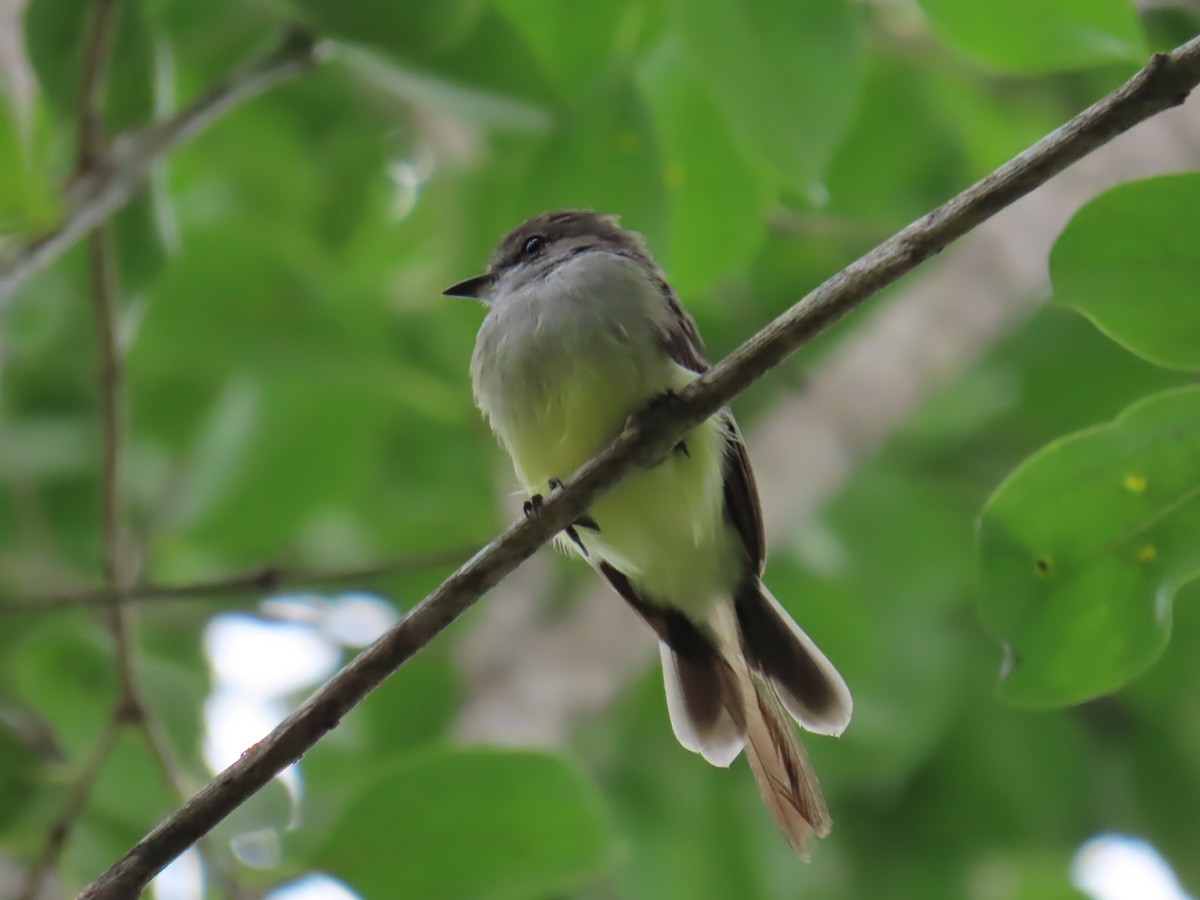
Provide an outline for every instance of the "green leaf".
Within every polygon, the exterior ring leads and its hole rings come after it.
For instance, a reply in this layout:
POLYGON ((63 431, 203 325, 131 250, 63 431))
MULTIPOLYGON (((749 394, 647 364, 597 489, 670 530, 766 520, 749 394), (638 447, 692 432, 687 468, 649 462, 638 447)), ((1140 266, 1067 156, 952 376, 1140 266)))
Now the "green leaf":
POLYGON ((345 44, 336 48, 336 56, 356 78, 389 98, 443 115, 451 115, 481 126, 499 130, 522 131, 546 131, 552 123, 549 112, 536 104, 476 87, 452 82, 434 75, 402 67, 375 53, 345 44))
POLYGON ((49 227, 57 216, 57 200, 51 187, 47 164, 47 130, 42 127, 42 107, 37 103, 20 116, 15 104, 0 91, 0 237, 13 233, 32 234, 49 227))
POLYGON ((56 738, 72 758, 80 758, 88 751, 107 720, 116 692, 115 667, 103 627, 82 617, 52 619, 29 634, 9 652, 12 688, 18 697, 40 713, 50 725, 56 738))
POLYGON ((649 56, 639 74, 639 83, 649 106, 659 138, 668 204, 667 242, 660 259, 681 296, 708 288, 714 279, 745 263, 763 239, 770 195, 762 178, 742 158, 728 134, 711 126, 720 114, 678 41, 668 40, 649 56))
POLYGON ((1148 667, 1162 651, 1169 637, 1174 592, 1200 572, 1200 389, 1189 387, 1160 393, 1131 406, 1115 422, 1066 437, 1042 449, 1010 475, 984 507, 979 530, 980 602, 983 618, 994 635, 1005 644, 1009 658, 998 690, 1003 698, 1022 706, 1049 707, 1078 702, 1114 690, 1148 667))
POLYGON ((510 219, 504 228, 537 211, 561 207, 582 207, 620 214, 627 226, 646 233, 653 242, 662 226, 663 195, 662 168, 656 140, 644 101, 629 83, 619 82, 593 91, 557 123, 558 127, 534 148, 519 177, 511 180, 510 219))
POLYGON ((996 68, 1023 74, 1039 74, 1125 61, 1139 61, 1145 54, 1145 44, 1133 3, 1128 0, 958 0, 918 0, 934 28, 944 40, 978 60, 996 68))
POLYGON ((434 3, 394 2, 378 3, 345 2, 341 0, 293 0, 292 5, 304 21, 322 34, 367 44, 393 54, 400 58, 423 55, 449 47, 461 41, 474 24, 484 7, 482 0, 440 0, 434 3))
POLYGON ((362 475, 371 444, 368 439, 388 408, 390 370, 381 350, 380 305, 347 301, 343 288, 324 282, 320 254, 279 246, 270 235, 230 226, 217 233, 195 231, 155 293, 127 362, 134 420, 154 429, 154 439, 192 445, 186 475, 168 523, 175 532, 249 562, 276 549, 325 506, 344 498, 362 475))
POLYGON ((352 484, 372 429, 376 427, 381 409, 377 396, 324 386, 306 378, 281 378, 264 384, 261 412, 243 441, 247 451, 224 474, 222 489, 189 534, 216 547, 226 543, 248 554, 261 553, 294 532, 323 502, 335 499, 352 484))
MULTIPOLYGON (((32 0, 26 12, 26 35, 30 58, 45 96, 56 113, 73 124, 77 121, 83 44, 94 5, 86 0, 32 0)), ((106 130, 110 136, 131 128, 144 125, 155 117, 159 86, 153 33, 142 5, 122 3, 116 6, 115 36, 105 76, 105 90, 102 105, 106 130)), ((158 178, 112 218, 122 290, 136 293, 158 275, 166 264, 169 242, 164 225, 167 197, 158 178)))
POLYGON ((433 752, 405 760, 350 804, 316 863, 336 875, 367 897, 420 897, 426 900, 488 898, 537 898, 567 893, 596 877, 612 858, 612 836, 597 791, 575 770, 558 757, 542 753, 452 749, 433 752))
MULTIPOLYGON (((676 24, 697 67, 723 111, 726 125, 746 153, 781 183, 806 192, 822 176, 837 142, 851 119, 864 71, 855 11, 843 0, 798 4, 789 0, 747 0, 736 4, 723 0, 676 0, 673 7, 676 24)), ((721 124, 713 120, 710 128, 723 131, 721 124)))
MULTIPOLYGON (((95 5, 87 0, 31 0, 25 11, 26 43, 29 57, 43 92, 59 114, 75 122, 78 115, 78 94, 81 80, 84 37, 95 5)), ((109 130, 114 132, 148 122, 155 110, 155 72, 153 44, 147 20, 140 4, 118 4, 114 41, 106 74, 106 98, 104 106, 109 130)))
POLYGON ((432 647, 412 659, 345 716, 338 727, 307 753, 301 765, 304 792, 300 816, 306 829, 289 837, 289 854, 306 859, 324 843, 335 822, 343 817, 346 807, 364 793, 370 793, 381 776, 389 778, 395 769, 396 760, 419 748, 424 751, 443 739, 459 708, 458 673, 442 648, 432 647))
POLYGON ((64 896, 74 896, 144 834, 146 821, 159 821, 179 803, 178 798, 162 780, 139 729, 126 727, 118 732, 111 752, 98 773, 80 817, 74 824, 57 870, 64 896))
POLYGON ((609 0, 599 3, 564 2, 560 0, 492 0, 494 4, 517 31, 522 34, 541 63, 552 75, 557 84, 572 87, 584 85, 595 78, 610 65, 614 51, 622 37, 622 29, 630 19, 645 14, 640 4, 626 0, 609 0))
POLYGON ((26 5, 24 18, 26 51, 43 94, 59 115, 70 116, 75 114, 80 78, 83 39, 87 13, 91 6, 83 0, 32 0, 26 5))
POLYGON ((138 293, 155 279, 165 268, 173 248, 170 202, 160 178, 155 178, 122 209, 113 216, 112 222, 115 238, 118 269, 122 292, 128 295, 138 293))
POLYGON ((1196 303, 1200 274, 1200 172, 1193 172, 1161 176, 1122 184, 1098 196, 1076 213, 1059 237, 1051 253, 1050 265, 1056 303, 1078 310, 1107 335, 1131 351, 1159 365, 1183 369, 1200 369, 1200 304, 1196 303))
POLYGON ((896 228, 915 218, 939 198, 952 194, 970 175, 963 172, 962 155, 955 133, 937 121, 925 95, 933 79, 913 71, 910 63, 881 56, 872 61, 857 111, 829 167, 826 183, 829 193, 829 211, 848 220, 877 223, 896 228))
MULTIPOLYGON (((0 719, 0 836, 17 820, 35 795, 35 786, 43 762, 30 739, 0 719)), ((8 710, 0 708, 0 714, 7 716, 8 710)))

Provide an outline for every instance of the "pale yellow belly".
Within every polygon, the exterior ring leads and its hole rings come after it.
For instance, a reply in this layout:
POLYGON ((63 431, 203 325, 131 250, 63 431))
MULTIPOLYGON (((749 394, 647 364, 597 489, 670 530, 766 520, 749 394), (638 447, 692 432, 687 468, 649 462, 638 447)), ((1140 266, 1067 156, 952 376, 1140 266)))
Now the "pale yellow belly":
POLYGON ((657 467, 636 473, 594 503, 592 515, 599 528, 598 534, 585 529, 577 530, 591 554, 610 563, 629 576, 634 585, 652 599, 704 615, 717 595, 727 595, 740 569, 736 536, 723 517, 720 462, 723 442, 716 425, 710 421, 687 437, 688 455, 677 451, 657 467))
MULTIPOLYGON (((654 468, 633 473, 597 500, 589 512, 599 529, 576 529, 593 559, 607 561, 626 574, 638 589, 655 600, 703 614, 714 597, 730 590, 732 577, 739 571, 737 539, 723 517, 722 466, 724 439, 719 422, 710 420, 685 437, 686 453, 678 450, 654 468)), ((530 493, 547 493, 550 478, 566 478, 612 440, 622 429, 630 414, 641 409, 649 397, 684 386, 695 375, 670 363, 657 375, 616 378, 613 371, 578 369, 538 403, 524 410, 524 421, 508 423, 506 442, 521 482, 530 493)), ((569 540, 560 540, 560 547, 577 550, 569 540)))

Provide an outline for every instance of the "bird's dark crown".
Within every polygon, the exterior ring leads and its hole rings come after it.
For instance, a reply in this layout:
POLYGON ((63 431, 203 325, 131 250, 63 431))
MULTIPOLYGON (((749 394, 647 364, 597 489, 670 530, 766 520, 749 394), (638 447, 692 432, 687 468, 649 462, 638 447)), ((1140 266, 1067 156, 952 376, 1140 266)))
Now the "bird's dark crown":
POLYGON ((493 253, 489 262, 489 272, 494 273, 564 246, 572 252, 585 252, 592 249, 604 249, 641 260, 654 266, 641 234, 620 226, 617 216, 588 210, 564 209, 537 214, 514 228, 503 238, 493 253))

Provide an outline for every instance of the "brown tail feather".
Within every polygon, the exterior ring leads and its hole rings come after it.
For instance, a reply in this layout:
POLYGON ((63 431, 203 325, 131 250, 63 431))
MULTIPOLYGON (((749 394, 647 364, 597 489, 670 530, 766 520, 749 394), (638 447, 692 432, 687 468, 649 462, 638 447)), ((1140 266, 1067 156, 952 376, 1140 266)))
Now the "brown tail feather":
POLYGON ((823 837, 829 833, 832 823, 818 781, 795 729, 774 688, 764 676, 748 666, 737 647, 724 642, 722 689, 726 705, 744 734, 747 759, 764 802, 784 837, 801 858, 808 860, 806 841, 811 836, 823 837))
POLYGON ((751 668, 744 656, 752 645, 746 641, 733 603, 716 604, 708 629, 698 627, 682 612, 649 604, 633 587, 626 576, 606 562, 599 562, 598 569, 657 633, 664 645, 663 664, 672 726, 684 747, 699 752, 716 765, 727 766, 736 755, 744 739, 747 758, 762 797, 786 840, 802 858, 807 859, 806 840, 813 835, 824 837, 832 824, 817 779, 789 716, 774 687, 758 666, 751 668), (719 693, 719 704, 712 704, 711 693, 719 693), (722 705, 730 719, 720 716, 722 705))

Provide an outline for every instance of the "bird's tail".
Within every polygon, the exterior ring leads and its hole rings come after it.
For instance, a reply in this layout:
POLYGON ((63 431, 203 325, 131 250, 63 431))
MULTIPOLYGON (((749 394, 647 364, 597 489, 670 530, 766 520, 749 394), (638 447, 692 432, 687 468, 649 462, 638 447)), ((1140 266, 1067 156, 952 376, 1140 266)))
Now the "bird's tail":
POLYGON ((744 735, 746 756, 763 801, 789 845, 803 858, 808 859, 806 843, 810 836, 824 837, 829 832, 832 822, 817 778, 794 726, 781 704, 773 686, 738 654, 727 664, 728 674, 725 689, 727 708, 732 709, 744 735))
POLYGON ((848 724, 851 712, 850 694, 834 667, 759 582, 741 590, 732 603, 718 604, 709 622, 718 651, 706 660, 685 661, 663 644, 662 650, 668 705, 674 730, 681 743, 717 765, 727 766, 743 746, 761 796, 788 843, 806 859, 805 841, 812 835, 825 836, 832 823, 817 779, 791 720, 793 718, 810 731, 836 735, 848 724))

